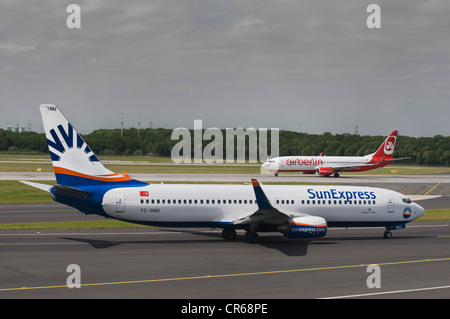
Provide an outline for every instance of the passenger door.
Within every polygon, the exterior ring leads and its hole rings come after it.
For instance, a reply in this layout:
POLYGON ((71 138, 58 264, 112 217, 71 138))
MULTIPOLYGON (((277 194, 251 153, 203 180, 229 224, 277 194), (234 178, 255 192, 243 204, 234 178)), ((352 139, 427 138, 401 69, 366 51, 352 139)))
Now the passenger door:
POLYGON ((394 213, 395 207, 394 203, 394 199, 392 197, 388 197, 388 201, 387 206, 388 213, 394 213))
POLYGON ((124 212, 125 204, 125 197, 123 193, 119 193, 117 194, 116 195, 116 212, 124 212))

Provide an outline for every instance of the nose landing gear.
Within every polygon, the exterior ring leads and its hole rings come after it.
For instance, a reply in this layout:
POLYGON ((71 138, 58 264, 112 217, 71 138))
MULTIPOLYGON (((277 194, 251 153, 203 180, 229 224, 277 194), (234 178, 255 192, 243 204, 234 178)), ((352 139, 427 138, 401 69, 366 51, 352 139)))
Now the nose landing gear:
POLYGON ((388 230, 387 229, 384 233, 384 238, 389 239, 393 238, 392 237, 392 233, 388 230))
POLYGON ((389 239, 393 238, 392 237, 391 229, 392 230, 404 229, 406 227, 405 224, 398 224, 400 225, 396 225, 386 226, 386 229, 384 233, 384 238, 389 239))

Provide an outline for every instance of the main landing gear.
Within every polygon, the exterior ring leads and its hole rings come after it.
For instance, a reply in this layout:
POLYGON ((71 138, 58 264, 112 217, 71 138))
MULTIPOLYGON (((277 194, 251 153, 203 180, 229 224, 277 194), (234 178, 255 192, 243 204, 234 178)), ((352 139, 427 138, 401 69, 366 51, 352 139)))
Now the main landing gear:
MULTIPOLYGON (((245 242, 250 243, 257 243, 259 240, 259 236, 257 232, 253 231, 247 231, 245 234, 244 238, 245 242)), ((226 240, 233 240, 235 239, 237 235, 235 229, 231 228, 224 228, 222 231, 222 237, 226 240)))
POLYGON ((232 240, 236 238, 236 231, 232 228, 224 228, 222 231, 222 237, 227 240, 232 240))
POLYGON ((259 240, 259 236, 257 232, 251 231, 247 231, 244 238, 246 243, 257 243, 259 240))

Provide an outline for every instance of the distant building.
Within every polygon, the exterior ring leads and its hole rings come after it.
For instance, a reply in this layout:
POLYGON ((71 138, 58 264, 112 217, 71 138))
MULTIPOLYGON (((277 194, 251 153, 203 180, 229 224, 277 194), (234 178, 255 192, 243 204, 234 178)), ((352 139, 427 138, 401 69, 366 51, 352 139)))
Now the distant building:
POLYGON ((19 124, 17 124, 17 126, 13 129, 15 130, 13 130, 11 125, 8 122, 5 128, 6 131, 13 131, 17 133, 25 132, 26 131, 26 127, 27 126, 23 125, 19 127, 19 124))

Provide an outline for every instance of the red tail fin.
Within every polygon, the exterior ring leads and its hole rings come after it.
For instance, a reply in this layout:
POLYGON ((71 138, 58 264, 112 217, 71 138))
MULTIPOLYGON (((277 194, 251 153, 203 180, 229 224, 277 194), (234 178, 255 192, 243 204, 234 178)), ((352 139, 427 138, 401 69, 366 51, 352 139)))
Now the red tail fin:
POLYGON ((398 132, 397 130, 393 130, 380 147, 373 155, 373 159, 379 159, 383 158, 388 159, 392 158, 394 150, 398 132))

